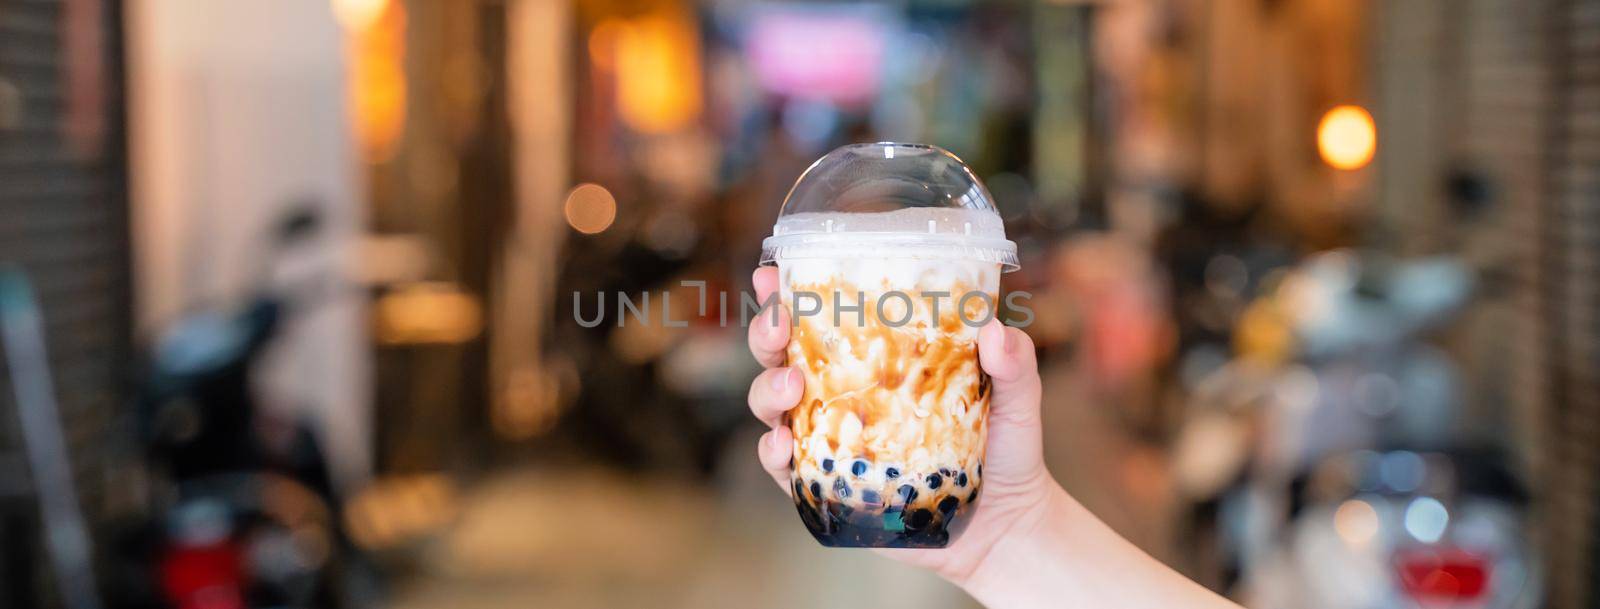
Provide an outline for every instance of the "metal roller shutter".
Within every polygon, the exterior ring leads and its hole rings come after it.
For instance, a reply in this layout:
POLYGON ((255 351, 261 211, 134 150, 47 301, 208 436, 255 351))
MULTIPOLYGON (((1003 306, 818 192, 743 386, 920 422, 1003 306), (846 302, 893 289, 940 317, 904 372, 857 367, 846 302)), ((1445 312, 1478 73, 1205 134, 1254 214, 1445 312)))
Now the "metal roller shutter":
POLYGON ((1498 196, 1497 209, 1464 243, 1468 256, 1498 262, 1505 284, 1486 306, 1501 309, 1484 331, 1496 348, 1480 352, 1473 365, 1479 395, 1503 409, 1535 481, 1548 576, 1547 606, 1557 609, 1596 607, 1600 564, 1596 559, 1600 493, 1600 280, 1600 0, 1475 0, 1442 4, 1453 24, 1457 98, 1461 104, 1451 147, 1457 157, 1486 172, 1498 196))
POLYGON ((1600 0, 1394 0, 1381 6, 1386 36, 1381 39, 1380 94, 1391 117, 1386 137, 1406 139, 1386 149, 1406 157, 1385 159, 1382 223, 1403 239, 1394 249, 1405 252, 1454 251, 1492 270, 1491 284, 1461 328, 1471 387, 1471 431, 1507 440, 1517 451, 1536 490, 1538 532, 1548 571, 1547 607, 1562 609, 1600 606, 1600 540, 1600 312, 1600 0), (1454 214, 1429 195, 1444 190, 1444 170, 1469 170, 1486 181, 1494 203, 1484 219, 1451 227, 1454 214))
MULTIPOLYGON (((1550 276, 1546 258, 1548 222, 1543 177, 1548 162, 1547 145, 1551 92, 1550 53, 1545 39, 1546 13, 1557 0, 1442 0, 1436 4, 1444 17, 1443 64, 1449 72, 1433 111, 1444 116, 1443 141, 1445 163, 1480 176, 1488 185, 1493 201, 1485 216, 1460 231, 1460 254, 1491 271, 1490 283, 1464 329, 1473 347, 1465 363, 1469 371, 1471 411, 1480 415, 1472 429, 1479 434, 1503 437, 1512 444, 1530 481, 1542 491, 1551 456, 1542 447, 1548 444, 1551 385, 1548 345, 1552 331, 1547 313, 1550 276)), ((1449 212, 1442 212, 1434 222, 1448 222, 1449 212)))
POLYGON ((1553 73, 1551 125, 1548 131, 1550 161, 1544 177, 1548 218, 1544 261, 1552 340, 1547 351, 1551 366, 1550 425, 1551 430, 1547 516, 1551 546, 1551 606, 1559 608, 1596 607, 1600 566, 1597 556, 1597 520, 1600 516, 1600 375, 1600 0, 1565 0, 1552 7, 1548 27, 1553 73))
MULTIPOLYGON (((120 74, 115 51, 119 46, 116 2, 41 0, 0 0, 0 263, 19 265, 30 277, 41 301, 55 382, 81 498, 91 520, 104 504, 109 463, 104 452, 111 416, 121 400, 129 332, 129 264, 126 202, 123 189, 120 74), (101 122, 90 133, 95 145, 84 147, 68 133, 85 116, 101 122), (74 78, 88 78, 88 90, 69 85, 74 78)), ((6 370, 0 365, 0 540, 0 606, 40 606, 46 604, 47 576, 29 556, 37 550, 37 517, 17 428, 16 406, 6 370)))

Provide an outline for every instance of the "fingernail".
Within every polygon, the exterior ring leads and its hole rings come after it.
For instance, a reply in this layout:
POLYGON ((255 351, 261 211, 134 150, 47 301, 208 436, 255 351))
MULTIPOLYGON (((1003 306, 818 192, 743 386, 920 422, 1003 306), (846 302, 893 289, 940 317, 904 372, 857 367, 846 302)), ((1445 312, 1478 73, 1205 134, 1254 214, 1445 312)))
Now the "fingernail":
POLYGON ((773 376, 771 380, 771 387, 776 391, 781 393, 786 390, 789 383, 789 377, 793 372, 793 368, 785 368, 782 373, 773 376))
POLYGON ((1009 354, 1012 352, 1016 342, 1010 330, 1002 325, 1001 329, 1002 335, 1002 341, 1001 348, 1003 353, 1009 354))

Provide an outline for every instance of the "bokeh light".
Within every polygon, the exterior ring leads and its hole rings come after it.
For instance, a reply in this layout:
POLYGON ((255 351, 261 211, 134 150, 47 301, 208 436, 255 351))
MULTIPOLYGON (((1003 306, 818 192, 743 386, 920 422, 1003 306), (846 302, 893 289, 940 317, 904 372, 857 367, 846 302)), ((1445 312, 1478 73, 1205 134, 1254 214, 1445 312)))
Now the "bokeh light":
MULTIPOLYGON (((597 41, 591 41, 591 53, 597 53, 593 45, 612 42, 611 57, 615 67, 617 112, 622 121, 636 131, 649 134, 671 133, 684 128, 699 118, 702 105, 701 86, 700 49, 695 25, 688 17, 677 14, 647 16, 628 21, 613 31, 605 30, 597 41)), ((598 48, 598 55, 605 58, 606 51, 598 48)))
POLYGON ((1337 509, 1334 515, 1334 527, 1340 538, 1347 544, 1354 547, 1364 546, 1372 541, 1379 531, 1379 517, 1374 507, 1363 499, 1351 499, 1342 503, 1337 509))
POLYGON ((1407 451, 1395 451, 1382 456, 1379 465, 1379 474, 1384 485, 1395 491, 1402 492, 1411 492, 1419 488, 1426 479, 1426 464, 1422 457, 1415 452, 1407 451))
POLYGON ((372 26, 388 7, 390 0, 332 0, 332 10, 337 21, 349 31, 363 31, 372 26))
POLYGON ((603 21, 595 26, 589 36, 587 44, 591 62, 599 69, 610 70, 614 68, 617 42, 621 31, 626 25, 622 20, 614 18, 603 21))
POLYGON ((375 335, 381 343, 391 345, 458 344, 476 337, 482 330, 482 305, 476 297, 449 283, 424 281, 402 285, 377 299, 374 309, 375 335))
POLYGON ((1448 511, 1442 503, 1431 497, 1417 497, 1411 501, 1404 514, 1404 526, 1409 533, 1419 541, 1426 543, 1434 543, 1439 541, 1442 537, 1449 521, 1448 511))
POLYGON ((573 229, 586 234, 597 234, 604 231, 611 226, 616 216, 616 201, 613 195, 605 188, 596 184, 584 183, 573 188, 568 194, 564 209, 565 218, 573 229))
POLYGON ((1342 105, 1329 110, 1320 121, 1317 131, 1318 150, 1324 162, 1335 168, 1343 170, 1355 170, 1366 166, 1374 157, 1376 145, 1376 128, 1372 116, 1362 107, 1350 105, 1342 105))
POLYGON ((406 51, 406 15, 403 5, 382 0, 349 0, 335 4, 337 11, 348 11, 350 15, 340 12, 340 20, 350 31, 348 42, 349 114, 365 159, 373 163, 386 162, 395 156, 403 133, 407 108, 406 76, 404 62, 406 51), (338 9, 339 5, 347 3, 360 6, 356 8, 338 9))

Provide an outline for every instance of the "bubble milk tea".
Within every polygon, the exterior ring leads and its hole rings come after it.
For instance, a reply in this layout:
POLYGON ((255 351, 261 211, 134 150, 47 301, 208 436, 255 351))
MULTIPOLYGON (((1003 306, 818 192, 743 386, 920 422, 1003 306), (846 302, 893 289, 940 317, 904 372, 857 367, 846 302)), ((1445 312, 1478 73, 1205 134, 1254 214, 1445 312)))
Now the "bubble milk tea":
POLYGON ((991 384, 977 362, 978 329, 995 315, 1000 273, 1016 268, 1015 245, 1005 239, 1003 225, 983 185, 952 155, 935 147, 900 144, 861 144, 835 150, 810 168, 791 192, 763 252, 763 263, 779 266, 781 299, 793 322, 787 357, 806 379, 802 401, 784 417, 794 434, 791 491, 803 523, 823 545, 844 547, 944 547, 960 532, 980 496, 991 384))

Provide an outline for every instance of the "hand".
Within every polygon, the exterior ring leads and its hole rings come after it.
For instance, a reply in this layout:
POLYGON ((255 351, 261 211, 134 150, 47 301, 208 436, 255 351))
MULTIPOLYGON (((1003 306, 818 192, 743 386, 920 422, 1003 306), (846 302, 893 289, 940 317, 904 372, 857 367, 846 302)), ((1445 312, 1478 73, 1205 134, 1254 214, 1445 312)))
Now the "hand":
MULTIPOLYGON (((1053 479, 1044 465, 1041 418, 1041 385, 1033 343, 1025 333, 993 320, 978 333, 979 364, 993 381, 982 495, 966 531, 945 549, 887 549, 875 551, 899 561, 934 571, 988 606, 1014 608, 1053 607, 1176 607, 1238 609, 1235 605, 1178 574, 1126 541, 1072 499, 1053 479)), ((760 461, 782 490, 789 492, 792 433, 782 423, 784 413, 798 404, 805 380, 799 371, 783 367, 790 328, 786 310, 774 306, 778 324, 764 318, 750 325, 748 340, 752 353, 766 369, 752 384, 748 400, 753 413, 772 429, 762 436, 757 450, 760 461)), ((764 268, 755 271, 753 280, 760 303, 779 287, 776 269, 764 268)))
MULTIPOLYGON (((993 381, 982 495, 966 531, 947 548, 938 550, 910 549, 878 550, 884 555, 934 572, 959 585, 968 580, 999 540, 1035 526, 1047 514, 1052 490, 1058 488, 1043 464, 1040 413, 1040 383, 1033 343, 1024 332, 992 320, 978 335, 979 363, 993 381)), ((805 380, 800 372, 783 366, 790 329, 786 311, 776 306, 772 312, 780 317, 775 327, 767 317, 750 324, 749 345, 754 356, 767 369, 753 381, 748 403, 756 416, 772 428, 760 440, 758 454, 762 465, 786 493, 790 492, 791 431, 781 423, 783 414, 799 402, 805 380)), ((764 302, 779 285, 776 269, 768 267, 756 270, 753 279, 759 302, 764 302)))

